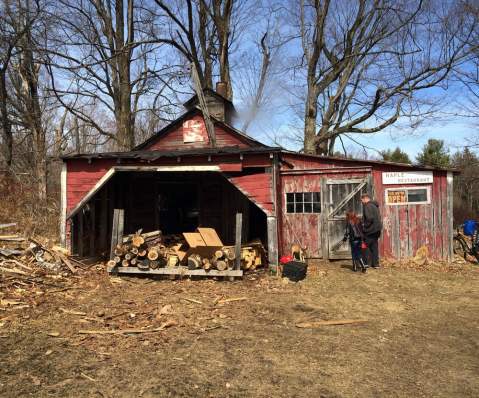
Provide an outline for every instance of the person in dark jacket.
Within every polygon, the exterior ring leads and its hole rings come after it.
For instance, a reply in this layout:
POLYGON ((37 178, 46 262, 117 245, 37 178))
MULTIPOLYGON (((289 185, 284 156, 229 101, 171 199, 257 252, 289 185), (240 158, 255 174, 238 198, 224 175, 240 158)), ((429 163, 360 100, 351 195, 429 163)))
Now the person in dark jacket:
POLYGON ((348 212, 346 215, 346 222, 347 222, 345 234, 343 240, 345 243, 348 239, 350 244, 353 267, 354 273, 360 269, 362 272, 366 272, 367 266, 364 261, 362 257, 362 252, 363 234, 361 222, 357 216, 354 212, 348 212))
POLYGON ((361 200, 363 205, 363 219, 362 221, 364 237, 364 241, 368 248, 369 258, 366 262, 374 268, 379 268, 379 261, 378 240, 381 234, 382 226, 382 222, 379 208, 379 204, 375 201, 371 200, 371 196, 366 193, 361 196, 361 200))

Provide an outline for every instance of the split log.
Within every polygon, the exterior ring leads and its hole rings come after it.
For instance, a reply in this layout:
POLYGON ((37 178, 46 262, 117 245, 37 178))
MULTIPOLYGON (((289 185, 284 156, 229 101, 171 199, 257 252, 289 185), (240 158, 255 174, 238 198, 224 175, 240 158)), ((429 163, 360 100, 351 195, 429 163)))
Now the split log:
POLYGON ((235 256, 236 257, 233 249, 231 248, 223 248, 222 250, 226 259, 231 260, 229 261, 235 260, 235 256))
POLYGON ((107 266, 111 268, 116 266, 118 264, 114 261, 116 260, 110 260, 107 262, 107 266))
POLYGON ((196 254, 191 254, 188 258, 187 265, 188 263, 188 269, 190 269, 191 270, 200 268, 202 264, 201 257, 200 255, 196 254))
POLYGON ((143 270, 148 270, 150 268, 151 262, 149 260, 146 259, 139 261, 137 264, 138 269, 143 270))
POLYGON ((125 252, 124 248, 122 246, 118 245, 114 250, 115 257, 116 256, 123 256, 125 252))
POLYGON ((139 251, 137 247, 133 247, 130 249, 130 253, 137 255, 139 251))
POLYGON ((132 245, 137 248, 141 246, 145 241, 145 239, 140 235, 135 235, 132 239, 132 245))
POLYGON ((158 259, 159 255, 159 252, 154 248, 150 248, 152 249, 149 249, 147 256, 149 260, 153 261, 158 259))
POLYGON ((202 261, 203 269, 208 270, 210 270, 212 266, 212 265, 209 259, 208 258, 204 258, 202 261))
POLYGON ((168 257, 167 264, 168 267, 176 267, 179 263, 179 259, 178 255, 172 254, 171 253, 168 257))
POLYGON ((214 256, 216 260, 219 260, 223 258, 224 256, 224 252, 221 250, 217 250, 216 252, 215 250, 214 256))
POLYGON ((137 256, 142 258, 146 256, 147 254, 147 249, 140 249, 142 250, 138 250, 137 256))
POLYGON ((215 263, 217 270, 222 271, 226 270, 228 268, 227 263, 226 261, 221 260, 217 260, 215 263))

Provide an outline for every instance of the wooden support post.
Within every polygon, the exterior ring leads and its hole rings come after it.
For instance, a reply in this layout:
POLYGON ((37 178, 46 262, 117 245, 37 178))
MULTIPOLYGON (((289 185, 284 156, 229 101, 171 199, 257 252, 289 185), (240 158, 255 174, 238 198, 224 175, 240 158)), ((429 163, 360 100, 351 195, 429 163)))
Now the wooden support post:
POLYGON ((112 230, 111 242, 110 253, 110 259, 114 259, 115 255, 114 251, 117 245, 123 241, 124 216, 124 209, 114 209, 113 217, 112 230))
POLYGON ((107 188, 108 187, 104 186, 101 191, 100 197, 101 197, 100 215, 99 218, 100 219, 99 244, 100 250, 105 253, 108 249, 108 215, 107 188))
POLYGON ((278 264, 278 240, 277 221, 276 217, 267 216, 267 224, 268 246, 268 260, 271 268, 274 269, 278 264))
POLYGON ((83 210, 81 209, 78 214, 78 253, 80 257, 84 257, 84 217, 83 210))
POLYGON ((89 234, 90 232, 89 241, 89 256, 93 257, 94 256, 96 255, 96 243, 97 239, 96 234, 96 201, 94 197, 90 202, 90 217, 89 234))
POLYGON ((66 240, 66 231, 67 199, 67 193, 66 189, 67 177, 67 167, 65 162, 63 162, 61 172, 60 183, 61 187, 60 206, 60 245, 65 248, 67 243, 66 240))
POLYGON ((237 213, 236 215, 235 244, 235 269, 238 270, 240 269, 241 261, 241 255, 242 233, 242 213, 237 213))
POLYGON ((447 201, 446 206, 447 221, 446 242, 446 246, 447 250, 446 255, 446 260, 451 261, 453 257, 453 237, 454 233, 453 224, 453 199, 454 195, 453 184, 453 173, 449 171, 447 174, 447 185, 446 192, 447 196, 446 201, 447 201))

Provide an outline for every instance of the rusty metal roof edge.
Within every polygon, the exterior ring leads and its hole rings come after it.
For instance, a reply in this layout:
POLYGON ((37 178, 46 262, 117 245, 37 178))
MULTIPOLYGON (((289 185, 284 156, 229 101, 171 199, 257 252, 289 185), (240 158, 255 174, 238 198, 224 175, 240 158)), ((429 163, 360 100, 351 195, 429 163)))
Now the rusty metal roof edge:
POLYGON ((199 156, 208 155, 220 155, 266 153, 276 153, 281 152, 281 148, 277 147, 266 147, 268 146, 243 148, 236 146, 231 147, 215 148, 204 148, 169 151, 147 150, 123 152, 110 152, 83 154, 73 154, 64 156, 61 158, 65 160, 74 159, 113 159, 117 158, 122 159, 137 159, 154 160, 163 157, 199 156))
POLYGON ((298 156, 304 157, 308 157, 316 159, 322 159, 326 160, 339 161, 354 162, 359 163, 376 165, 395 166, 415 169, 437 171, 449 171, 458 174, 461 172, 459 170, 451 167, 449 168, 442 168, 430 166, 423 165, 402 163, 386 161, 378 160, 366 160, 362 159, 346 158, 331 156, 316 155, 286 150, 282 149, 281 153, 298 156))

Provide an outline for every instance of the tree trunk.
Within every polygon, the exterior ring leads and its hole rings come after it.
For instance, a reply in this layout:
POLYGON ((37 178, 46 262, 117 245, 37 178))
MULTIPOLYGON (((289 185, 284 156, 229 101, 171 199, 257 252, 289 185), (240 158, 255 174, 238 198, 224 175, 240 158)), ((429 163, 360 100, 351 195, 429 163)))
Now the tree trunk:
POLYGON ((316 154, 316 144, 317 140, 316 135, 316 129, 317 107, 317 98, 314 92, 314 88, 308 83, 308 92, 305 109, 305 117, 304 140, 304 152, 308 154, 316 154))
POLYGON ((7 100, 6 77, 6 70, 2 69, 0 72, 0 112, 2 128, 4 139, 4 154, 7 167, 10 168, 12 163, 13 155, 13 138, 11 126, 7 108, 7 100))

